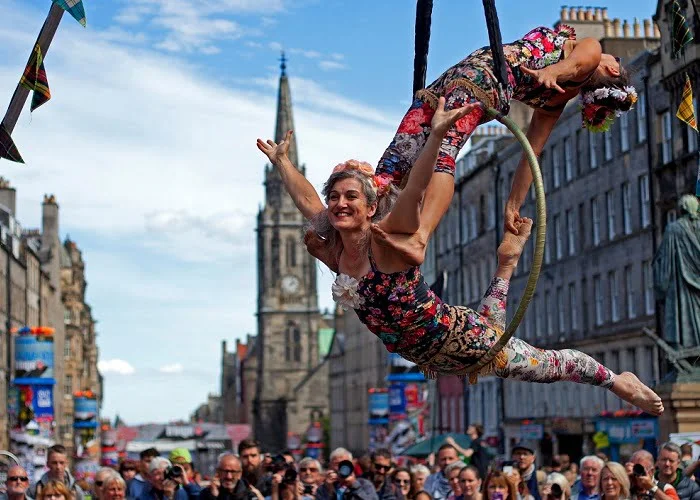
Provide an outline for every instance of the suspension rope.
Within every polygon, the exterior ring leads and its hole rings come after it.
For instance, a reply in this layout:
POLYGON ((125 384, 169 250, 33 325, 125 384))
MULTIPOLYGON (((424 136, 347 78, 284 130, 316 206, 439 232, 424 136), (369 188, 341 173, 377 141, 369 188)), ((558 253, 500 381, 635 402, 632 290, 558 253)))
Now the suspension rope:
POLYGON ((433 4, 433 0, 417 0, 415 31, 415 47, 414 66, 413 89, 413 95, 426 86, 427 63, 431 29, 431 19, 433 4))

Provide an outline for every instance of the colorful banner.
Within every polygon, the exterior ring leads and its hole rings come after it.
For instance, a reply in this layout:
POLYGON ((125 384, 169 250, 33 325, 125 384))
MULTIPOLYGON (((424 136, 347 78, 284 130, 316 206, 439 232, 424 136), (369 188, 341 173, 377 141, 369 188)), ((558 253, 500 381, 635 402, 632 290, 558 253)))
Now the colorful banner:
POLYGON ((53 369, 54 365, 54 340, 52 336, 44 335, 31 335, 18 335, 15 339, 15 375, 14 382, 18 385, 45 384, 55 384, 53 369))
POLYGON ((654 418, 605 418, 596 420, 595 425, 596 431, 606 433, 611 444, 630 443, 635 443, 641 440, 657 438, 659 434, 658 425, 658 419, 654 418))
POLYGON ((368 422, 370 425, 387 424, 389 420, 389 416, 390 412, 389 407, 389 395, 387 389, 370 389, 368 393, 368 408, 369 418, 368 422))
POLYGON ((98 413, 98 404, 97 399, 93 398, 79 397, 74 397, 74 428, 88 428, 93 429, 98 427, 98 423, 97 419, 98 413))
POLYGON ((86 16, 82 0, 53 0, 54 3, 58 5, 71 15, 75 19, 84 27, 86 26, 86 16))
POLYGON ((405 385, 402 383, 396 383, 389 386, 389 407, 390 415, 389 417, 391 421, 400 420, 407 417, 407 402, 405 392, 405 385))

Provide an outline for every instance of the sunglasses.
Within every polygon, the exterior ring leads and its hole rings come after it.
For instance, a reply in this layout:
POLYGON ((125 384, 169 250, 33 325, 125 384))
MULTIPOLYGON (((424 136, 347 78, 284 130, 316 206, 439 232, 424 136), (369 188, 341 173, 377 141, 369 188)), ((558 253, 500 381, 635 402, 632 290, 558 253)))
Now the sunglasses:
POLYGON ((95 485, 99 487, 102 487, 104 483, 104 481, 95 481, 95 485))
POLYGON ((396 479, 393 481, 397 484, 401 485, 406 484, 410 484, 410 480, 406 479, 396 479))
POLYGON ((318 468, 302 467, 298 470, 301 472, 318 472, 319 470, 318 468))
POLYGON ((391 469, 391 466, 389 465, 379 465, 381 464, 374 463, 373 466, 375 470, 387 471, 391 469))
POLYGON ((26 476, 10 476, 6 479, 9 481, 13 482, 15 481, 28 482, 29 478, 26 476))

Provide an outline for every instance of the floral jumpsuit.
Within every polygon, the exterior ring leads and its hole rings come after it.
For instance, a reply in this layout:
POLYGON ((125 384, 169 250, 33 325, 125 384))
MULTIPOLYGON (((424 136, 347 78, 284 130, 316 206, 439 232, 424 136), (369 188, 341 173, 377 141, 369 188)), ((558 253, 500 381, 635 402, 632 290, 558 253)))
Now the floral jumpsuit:
MULTIPOLYGON (((506 300, 509 284, 505 279, 494 277, 477 311, 464 307, 445 304, 427 285, 418 267, 396 273, 383 273, 378 270, 370 251, 371 271, 359 281, 340 273, 333 286, 334 298, 343 305, 353 307, 363 323, 382 340, 389 352, 394 352, 417 364, 428 377, 438 374, 464 375, 496 342, 505 330, 506 300)), ((564 41, 575 38, 574 29, 561 25, 557 31, 542 27, 533 30, 519 40, 503 47, 508 65, 509 86, 505 89, 500 88, 494 75, 491 54, 488 48, 479 49, 446 72, 426 89, 419 91, 414 102, 402 121, 394 139, 380 160, 375 174, 389 176, 399 186, 417 158, 430 132, 430 124, 439 95, 446 97, 446 110, 479 101, 503 111, 512 97, 534 107, 543 107, 553 94, 553 89, 534 87, 530 78, 519 70, 521 64, 538 69, 562 60, 564 41)), ((494 360, 483 368, 479 373, 495 373, 498 377, 545 383, 570 381, 611 388, 615 374, 583 352, 567 349, 558 351, 538 349, 517 338, 512 338, 494 360)), ((455 123, 442 142, 435 171, 454 174, 456 156, 483 117, 483 110, 477 109, 455 123)), ((469 380, 476 382, 476 373, 469 380)))

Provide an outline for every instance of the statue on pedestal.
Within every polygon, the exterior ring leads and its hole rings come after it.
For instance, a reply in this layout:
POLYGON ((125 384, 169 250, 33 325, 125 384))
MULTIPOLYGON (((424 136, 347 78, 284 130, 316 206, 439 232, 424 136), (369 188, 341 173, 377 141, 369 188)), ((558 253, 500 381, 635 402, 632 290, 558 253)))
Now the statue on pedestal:
POLYGON ((681 197, 678 204, 679 216, 677 220, 667 225, 659 248, 653 262, 655 292, 657 300, 663 302, 662 332, 660 336, 672 347, 679 350, 700 347, 700 204, 696 196, 688 194, 681 197))

